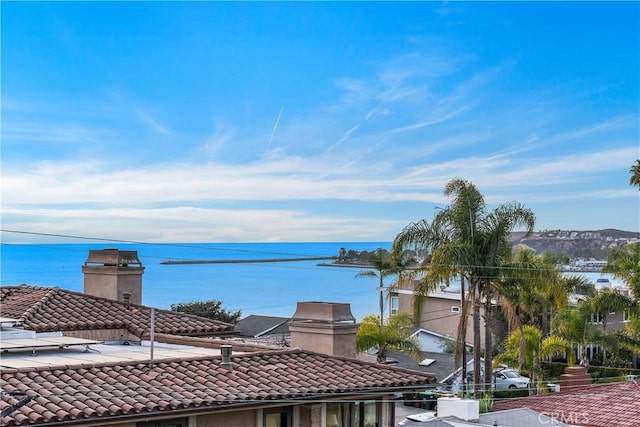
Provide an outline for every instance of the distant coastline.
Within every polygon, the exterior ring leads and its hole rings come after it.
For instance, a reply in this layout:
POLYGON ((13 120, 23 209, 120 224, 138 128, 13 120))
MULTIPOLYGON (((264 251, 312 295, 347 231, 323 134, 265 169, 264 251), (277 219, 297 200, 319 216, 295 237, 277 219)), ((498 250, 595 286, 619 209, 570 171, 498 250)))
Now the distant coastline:
POLYGON ((169 260, 163 261, 159 264, 166 265, 181 265, 204 264, 231 264, 254 263, 292 262, 325 260, 334 259, 337 257, 297 257, 295 258, 277 258, 255 259, 240 259, 206 260, 169 260))
MULTIPOLYGON (((590 273, 601 273, 603 268, 597 267, 583 267, 563 266, 558 268, 559 272, 590 273)), ((351 263, 343 263, 336 262, 332 263, 320 263, 316 265, 323 267, 338 267, 351 268, 366 269, 370 269, 374 268, 371 264, 351 263)))

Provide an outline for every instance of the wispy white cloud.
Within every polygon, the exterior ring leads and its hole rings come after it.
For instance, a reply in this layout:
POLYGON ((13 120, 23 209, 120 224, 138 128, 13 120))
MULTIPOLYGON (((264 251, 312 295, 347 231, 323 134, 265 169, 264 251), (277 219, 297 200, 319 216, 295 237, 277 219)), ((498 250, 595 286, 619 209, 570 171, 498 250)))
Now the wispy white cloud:
POLYGON ((160 123, 155 119, 147 112, 139 108, 134 111, 140 119, 151 127, 154 131, 164 135, 168 135, 170 136, 175 134, 165 126, 160 123))
POLYGON ((385 132, 388 134, 395 134, 420 129, 444 122, 451 119, 455 117, 467 109, 467 107, 461 107, 454 111, 439 112, 435 112, 430 119, 392 129, 385 132))
MULTIPOLYGON (((379 219, 371 219, 365 223, 353 217, 329 216, 319 216, 302 210, 254 209, 215 209, 186 207, 137 209, 131 208, 85 209, 3 209, 3 229, 20 231, 25 230, 33 233, 64 234, 100 238, 115 238, 125 240, 137 240, 149 242, 185 241, 217 241, 221 242, 238 241, 298 241, 302 235, 313 241, 339 241, 346 235, 353 235, 354 239, 369 240, 373 236, 383 239, 390 233, 395 232, 404 225, 398 221, 379 219), (119 224, 115 232, 113 224, 119 224), (372 236, 372 226, 376 231, 372 236)), ((21 234, 3 233, 3 241, 23 241, 27 239, 41 239, 36 236, 29 237, 21 234)))
POLYGON ((103 139, 106 133, 105 131, 94 126, 90 126, 82 124, 58 122, 44 120, 36 122, 14 122, 4 123, 2 131, 3 145, 18 143, 33 143, 53 145, 54 144, 79 144, 94 143, 103 139))
POLYGON ((629 129, 638 126, 638 116, 624 115, 626 116, 619 116, 611 118, 603 122, 595 123, 580 129, 562 133, 550 138, 552 142, 559 142, 570 141, 582 138, 588 136, 612 130, 625 129, 629 129))
POLYGON ((280 109, 279 113, 274 124, 271 135, 268 142, 267 148, 270 148, 281 118, 282 114, 284 110, 284 104, 280 109))
POLYGON ((234 131, 232 127, 218 120, 215 124, 213 132, 207 137, 204 143, 204 151, 210 156, 214 156, 228 144, 233 139, 234 131))
MULTIPOLYGON (((99 114, 94 111, 89 120, 35 120, 33 116, 3 124, 3 142, 16 147, 26 141, 51 144, 102 145, 101 157, 89 151, 63 160, 31 161, 19 164, 3 164, 2 215, 4 226, 51 232, 52 228, 74 234, 113 236, 113 223, 118 223, 118 238, 155 241, 207 241, 368 240, 389 240, 405 223, 398 216, 382 221, 377 211, 393 203, 415 206, 448 203, 442 192, 445 183, 455 176, 473 181, 490 201, 559 202, 570 200, 628 199, 638 195, 626 187, 627 169, 638 154, 637 140, 638 118, 632 114, 610 114, 605 110, 580 121, 564 122, 569 113, 546 94, 518 92, 505 96, 500 82, 519 64, 509 60, 483 68, 466 54, 450 54, 443 48, 421 49, 426 41, 415 40, 412 51, 368 66, 367 70, 333 80, 338 93, 325 107, 287 108, 286 125, 281 127, 284 105, 273 123, 273 111, 260 115, 264 108, 254 100, 240 102, 239 108, 259 126, 249 127, 239 118, 215 117, 207 135, 202 122, 188 135, 166 139, 176 142, 162 158, 143 164, 156 148, 141 140, 140 160, 134 167, 122 161, 122 153, 109 149, 113 140, 135 140, 151 131, 173 137, 177 134, 145 109, 132 109, 131 105, 146 105, 128 95, 112 100, 112 123, 123 117, 136 122, 136 130, 128 128, 126 138, 114 138, 118 131, 95 119, 99 114), (345 204, 364 205, 363 213, 340 216, 316 213, 306 206, 320 201, 336 203, 335 213, 345 204), (596 136, 607 143, 572 146, 568 145, 596 136), (602 177, 620 173, 623 189, 602 177), (296 209, 268 209, 280 203, 296 209), (561 152, 551 148, 565 143, 561 152)), ((188 127, 178 118, 170 117, 175 129, 188 127)), ((27 108, 12 100, 16 114, 27 108)))
POLYGON ((8 206, 36 204, 47 205, 89 203, 111 206, 142 206, 160 203, 203 203, 231 201, 340 200, 375 202, 394 201, 424 201, 424 192, 441 190, 445 182, 454 177, 466 177, 487 191, 498 188, 511 188, 522 195, 541 190, 548 192, 555 184, 588 181, 590 176, 626 166, 637 151, 634 146, 557 158, 540 158, 534 161, 499 155, 465 157, 403 169, 362 162, 358 164, 349 163, 349 168, 335 167, 346 162, 333 157, 333 167, 328 170, 325 158, 280 157, 244 164, 228 165, 220 163, 194 164, 169 164, 129 169, 112 169, 98 163, 51 163, 35 165, 26 170, 6 172, 3 178, 3 205, 8 206))

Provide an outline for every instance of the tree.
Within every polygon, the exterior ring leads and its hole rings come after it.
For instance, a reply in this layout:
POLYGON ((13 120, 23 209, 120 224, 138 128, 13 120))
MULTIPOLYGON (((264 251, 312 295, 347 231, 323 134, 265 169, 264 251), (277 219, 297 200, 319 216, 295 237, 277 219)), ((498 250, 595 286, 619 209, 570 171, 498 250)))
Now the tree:
MULTIPOLYGON (((495 278, 504 259, 510 255, 512 246, 510 233, 518 226, 524 226, 527 234, 533 231, 535 220, 533 212, 516 203, 503 204, 488 213, 483 196, 472 183, 461 179, 453 179, 445 185, 444 196, 453 196, 453 203, 437 213, 431 223, 425 220, 410 224, 397 235, 393 244, 393 253, 400 253, 408 247, 425 250, 431 255, 427 273, 416 289, 419 297, 415 300, 416 305, 423 303, 427 292, 439 283, 452 279, 457 276, 463 278, 469 285, 468 297, 472 307, 473 319, 474 353, 474 395, 477 399, 480 395, 480 308, 484 295, 485 312, 491 314, 491 291, 489 284, 495 278)), ((456 348, 455 365, 459 366, 466 334, 466 320, 470 306, 463 301, 456 348)), ((485 337, 485 366, 491 366, 492 354, 491 328, 486 328, 485 337)))
POLYGON ((611 273, 614 277, 625 281, 629 286, 635 297, 640 300, 640 242, 629 243, 624 249, 615 249, 611 251, 608 257, 607 264, 603 267, 602 272, 611 273))
POLYGON ((567 306, 569 294, 575 293, 587 296, 595 293, 595 286, 583 275, 573 275, 565 276, 556 268, 557 257, 548 252, 538 255, 531 248, 519 247, 512 259, 503 265, 500 280, 494 281, 491 285, 497 288, 497 294, 508 321, 516 327, 523 324, 529 324, 540 328, 544 338, 550 334, 548 320, 554 312, 567 306))
POLYGON ((627 296, 614 290, 608 289, 603 289, 593 296, 588 298, 587 300, 591 305, 592 312, 601 314, 603 330, 606 332, 608 313, 627 310, 635 312, 636 308, 635 302, 627 296))
POLYGON ((567 355, 572 358, 571 345, 565 338, 554 336, 543 338, 542 331, 534 326, 526 324, 523 328, 514 330, 509 336, 505 342, 505 347, 503 352, 496 357, 496 361, 512 366, 517 365, 523 371, 529 375, 531 379, 531 386, 535 389, 539 381, 542 372, 541 365, 541 360, 549 357, 567 355), (523 341, 525 345, 523 350, 521 345, 523 341))
POLYGON ((632 317, 636 317, 638 313, 637 303, 629 297, 613 290, 603 289, 579 302, 577 306, 561 311, 554 316, 554 324, 553 335, 565 338, 577 347, 581 366, 589 366, 589 360, 586 350, 589 345, 594 344, 601 346, 605 358, 607 350, 613 351, 622 346, 632 349, 638 345, 637 336, 633 330, 611 332, 606 330, 607 322, 607 314, 613 311, 623 311, 627 310, 632 317), (601 329, 592 323, 597 318, 602 325, 601 329))
POLYGON ((388 351, 396 351, 410 355, 417 359, 420 357, 421 353, 419 344, 416 338, 411 336, 411 328, 413 324, 413 319, 408 315, 404 313, 398 313, 390 316, 386 322, 381 325, 377 315, 369 315, 364 318, 358 329, 356 337, 356 347, 359 352, 375 349, 377 350, 377 363, 384 363, 386 360, 386 355, 388 351))
POLYGON ((525 247, 519 247, 512 259, 505 263, 501 271, 500 279, 493 282, 493 286, 497 288, 503 305, 508 309, 513 307, 514 313, 507 319, 517 324, 529 323, 541 329, 549 305, 560 305, 566 302, 567 293, 562 286, 557 286, 561 276, 553 263, 545 256, 539 255, 532 249, 525 247))
POLYGON ((369 262, 373 269, 360 271, 355 277, 375 277, 379 279, 379 311, 380 309, 379 321, 381 325, 384 323, 384 279, 387 277, 398 274, 402 271, 403 267, 400 263, 391 258, 387 252, 380 248, 370 255, 369 262))
POLYGON ((567 294, 562 292, 562 287, 558 285, 560 274, 546 256, 537 255, 534 250, 524 247, 519 247, 513 258, 508 260, 503 264, 499 279, 491 283, 506 319, 511 329, 516 331, 520 340, 520 351, 515 353, 518 357, 518 364, 522 366, 525 355, 526 336, 523 326, 527 324, 542 329, 541 334, 545 337, 546 316, 550 306, 562 304, 562 297, 566 298, 567 294))
POLYGON ((171 304, 170 309, 172 311, 181 312, 224 322, 226 323, 235 324, 241 316, 241 311, 228 311, 222 308, 222 302, 218 300, 208 300, 206 301, 193 301, 185 303, 181 303, 171 304))
POLYGON ((640 159, 636 159, 635 163, 632 166, 629 171, 631 175, 630 180, 630 185, 638 187, 640 190, 640 159))
POLYGON ((589 360, 586 349, 591 344, 600 344, 605 342, 604 332, 592 324, 591 320, 594 313, 594 309, 591 298, 588 298, 579 302, 578 306, 559 311, 554 317, 554 326, 552 335, 564 338, 575 346, 580 360, 580 365, 587 367, 589 366, 589 360))

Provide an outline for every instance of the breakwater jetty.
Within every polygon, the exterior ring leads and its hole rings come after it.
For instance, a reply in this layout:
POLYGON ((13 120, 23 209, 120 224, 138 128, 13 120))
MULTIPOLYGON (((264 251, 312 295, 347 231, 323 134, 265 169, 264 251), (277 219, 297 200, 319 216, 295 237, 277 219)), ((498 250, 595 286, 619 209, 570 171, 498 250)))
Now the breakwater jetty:
POLYGON ((214 260, 169 260, 163 261, 159 264, 168 265, 181 265, 204 264, 220 264, 263 263, 288 262, 310 261, 327 260, 332 260, 338 258, 334 256, 335 257, 306 257, 284 258, 275 258, 253 259, 236 259, 214 260))

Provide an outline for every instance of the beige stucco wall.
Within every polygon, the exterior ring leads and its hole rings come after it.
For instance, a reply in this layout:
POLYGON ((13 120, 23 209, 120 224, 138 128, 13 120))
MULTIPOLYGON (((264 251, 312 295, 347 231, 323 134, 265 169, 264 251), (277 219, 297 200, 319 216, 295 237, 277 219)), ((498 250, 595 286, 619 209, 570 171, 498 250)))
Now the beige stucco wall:
MULTIPOLYGON (((220 412, 198 415, 189 417, 189 427, 264 427, 262 424, 262 417, 263 413, 261 409, 241 409, 236 411, 220 412)), ((293 410, 293 427, 324 427, 324 415, 326 408, 324 403, 311 403, 309 404, 294 405, 293 410)), ((392 406, 394 405, 392 396, 387 396, 383 399, 381 419, 379 425, 386 427, 391 427, 395 424, 392 417, 393 411, 392 406)), ((96 424, 87 423, 86 426, 94 426, 101 425, 113 427, 136 427, 136 422, 118 423, 103 422, 96 424)), ((181 418, 185 417, 185 415, 168 416, 166 415, 162 417, 151 417, 138 420, 141 421, 148 421, 164 419, 181 418)))
MULTIPOLYGON (((606 331, 616 331, 623 330, 627 327, 628 323, 623 320, 623 311, 617 311, 613 313, 606 313, 606 331)), ((593 325, 601 329, 605 329, 605 325, 602 323, 597 323, 593 325)))
POLYGON ((222 426, 235 427, 256 427, 258 420, 257 410, 245 410, 243 411, 238 411, 214 414, 201 415, 196 417, 196 427, 218 427, 222 426))
MULTIPOLYGON (((458 299, 443 298, 435 296, 431 296, 427 297, 423 305, 418 322, 418 326, 425 329, 444 335, 456 337, 461 314, 452 312, 451 307, 456 306, 461 308, 461 302, 459 298, 459 294, 453 294, 453 296, 458 296, 458 299)), ((413 315, 413 306, 414 296, 410 294, 398 293, 399 311, 413 315)), ((466 340, 469 344, 473 344, 473 332, 472 319, 470 315, 468 322, 466 340)), ((481 307, 481 338, 484 342, 484 323, 483 316, 484 312, 481 307)))

